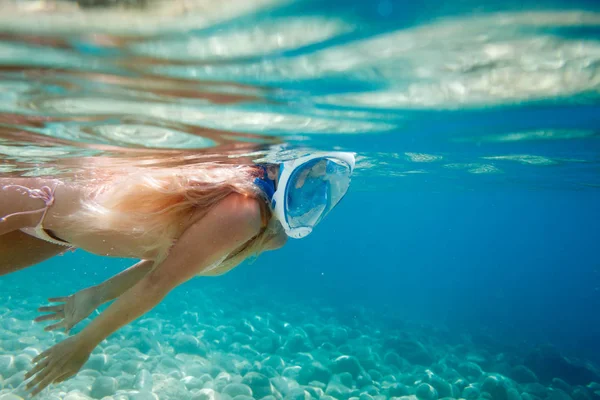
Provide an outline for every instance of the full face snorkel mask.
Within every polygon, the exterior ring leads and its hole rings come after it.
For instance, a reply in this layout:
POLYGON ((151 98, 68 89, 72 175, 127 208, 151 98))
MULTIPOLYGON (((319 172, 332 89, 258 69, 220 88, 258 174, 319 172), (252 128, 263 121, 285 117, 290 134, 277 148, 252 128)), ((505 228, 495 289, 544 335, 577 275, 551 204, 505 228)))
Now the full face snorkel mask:
POLYGON ((280 163, 279 177, 275 191, 274 182, 268 179, 266 172, 263 179, 257 178, 257 183, 271 200, 271 205, 274 217, 278 219, 287 235, 292 238, 302 238, 310 234, 315 226, 334 208, 347 192, 350 184, 350 180, 355 164, 355 158, 352 153, 340 152, 332 152, 328 153, 319 153, 280 163))

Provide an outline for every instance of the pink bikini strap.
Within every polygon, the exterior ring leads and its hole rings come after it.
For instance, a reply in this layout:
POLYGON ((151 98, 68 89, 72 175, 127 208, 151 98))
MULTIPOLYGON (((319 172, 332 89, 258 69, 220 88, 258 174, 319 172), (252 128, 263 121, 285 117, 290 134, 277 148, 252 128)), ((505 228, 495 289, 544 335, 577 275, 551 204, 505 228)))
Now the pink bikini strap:
POLYGON ((15 188, 18 190, 22 190, 26 193, 32 198, 40 199, 44 201, 45 205, 44 207, 36 210, 28 211, 16 212, 5 216, 0 218, 0 222, 2 222, 9 218, 13 216, 31 214, 37 213, 43 211, 43 214, 40 220, 40 225, 45 217, 48 210, 54 203, 54 189, 52 189, 48 186, 44 186, 39 189, 32 189, 24 186, 18 185, 6 185, 1 188, 5 190, 9 188, 15 188))

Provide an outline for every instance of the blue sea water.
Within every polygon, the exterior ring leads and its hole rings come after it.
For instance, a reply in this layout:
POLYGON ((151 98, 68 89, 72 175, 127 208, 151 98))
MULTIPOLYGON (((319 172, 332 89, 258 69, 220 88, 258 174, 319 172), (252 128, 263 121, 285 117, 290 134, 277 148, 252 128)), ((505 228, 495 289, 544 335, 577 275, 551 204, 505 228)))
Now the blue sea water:
MULTIPOLYGON (((75 170, 89 157, 139 154, 140 160, 164 160, 171 154, 210 159, 244 155, 264 156, 275 141, 303 151, 340 149, 357 153, 357 168, 349 194, 306 240, 290 240, 283 249, 263 254, 221 277, 195 279, 174 290, 159 307, 104 342, 88 372, 42 393, 42 399, 99 399, 93 383, 101 377, 117 381, 108 399, 201 399, 200 388, 227 393, 217 373, 225 371, 234 384, 253 371, 271 379, 272 392, 254 384, 253 398, 361 398, 455 398, 505 400, 592 400, 600 398, 600 264, 598 253, 600 210, 600 3, 595 1, 493 2, 461 1, 274 1, 226 2, 199 12, 191 1, 191 18, 174 13, 164 20, 137 10, 74 11, 70 8, 23 10, 22 5, 41 2, 7 2, 0 23, 0 172, 7 175, 33 175, 75 170), (312 384, 303 377, 312 362, 321 363, 327 371, 312 384), (137 380, 142 369, 149 371, 154 383, 142 388, 137 380), (339 357, 356 359, 365 373, 354 373, 339 357), (189 381, 210 374, 210 383, 189 381), (437 393, 424 392, 423 383, 431 384, 437 393), (523 377, 523 364, 536 378, 523 377)), ((132 264, 133 260, 109 259, 76 251, 1 278, 0 400, 10 393, 24 397, 21 372, 30 365, 24 357, 65 338, 63 334, 45 332, 31 321, 46 298, 65 295, 100 282, 132 264)))

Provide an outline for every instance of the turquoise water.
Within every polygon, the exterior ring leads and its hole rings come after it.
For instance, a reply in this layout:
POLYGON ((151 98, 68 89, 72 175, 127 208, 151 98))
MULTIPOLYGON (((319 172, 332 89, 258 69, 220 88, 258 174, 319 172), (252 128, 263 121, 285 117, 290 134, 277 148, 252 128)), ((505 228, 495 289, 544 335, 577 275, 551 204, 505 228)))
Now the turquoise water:
MULTIPOLYGON (((2 1, 0 16, 0 173, 4 175, 78 174, 101 162, 116 163, 131 155, 139 165, 168 165, 205 161, 280 159, 312 150, 340 150, 357 152, 357 170, 348 196, 307 239, 289 242, 283 249, 265 254, 221 277, 196 279, 174 290, 158 307, 104 341, 78 375, 39 394, 43 399, 332 399, 381 399, 594 400, 600 398, 600 265, 598 259, 600 182, 599 165, 600 10, 597 2, 435 2, 363 1, 341 2, 228 0, 212 4, 195 1, 150 3, 147 9, 78 9, 73 2, 2 1)), ((77 250, 0 279, 0 399, 24 398, 23 375, 31 366, 32 356, 67 337, 33 322, 46 298, 67 295, 105 280, 135 261, 101 258, 77 250)))

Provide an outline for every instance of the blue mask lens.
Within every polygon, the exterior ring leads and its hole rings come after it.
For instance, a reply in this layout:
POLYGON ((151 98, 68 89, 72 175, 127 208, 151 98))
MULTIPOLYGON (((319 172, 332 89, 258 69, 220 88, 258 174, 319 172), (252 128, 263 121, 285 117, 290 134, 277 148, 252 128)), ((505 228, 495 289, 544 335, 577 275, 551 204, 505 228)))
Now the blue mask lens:
POLYGON ((296 169, 290 178, 286 189, 285 202, 285 208, 287 221, 291 228, 306 227, 313 227, 318 224, 346 193, 350 182, 350 166, 343 161, 335 159, 322 158, 309 161, 296 169))

